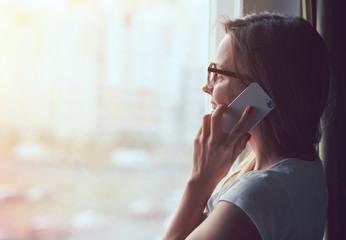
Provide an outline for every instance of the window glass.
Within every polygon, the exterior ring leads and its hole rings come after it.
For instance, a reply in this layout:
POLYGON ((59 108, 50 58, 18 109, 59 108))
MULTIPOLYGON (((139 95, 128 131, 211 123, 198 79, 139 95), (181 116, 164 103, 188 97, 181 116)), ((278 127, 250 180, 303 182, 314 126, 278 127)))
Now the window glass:
POLYGON ((87 239, 161 239, 164 228, 177 206, 191 167, 192 143, 200 124, 204 110, 205 96, 201 90, 206 78, 208 43, 208 2, 204 0, 47 0, 0 0, 0 238, 9 239, 58 240, 87 239))

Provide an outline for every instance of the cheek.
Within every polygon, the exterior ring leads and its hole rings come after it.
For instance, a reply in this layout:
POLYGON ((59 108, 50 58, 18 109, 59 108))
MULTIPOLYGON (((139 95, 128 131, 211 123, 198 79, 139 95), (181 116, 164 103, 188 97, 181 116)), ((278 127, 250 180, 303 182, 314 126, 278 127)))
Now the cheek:
POLYGON ((228 105, 229 104, 247 87, 244 84, 239 81, 229 82, 231 81, 226 81, 222 84, 218 84, 214 87, 212 95, 214 100, 217 105, 224 104, 228 105))
POLYGON ((213 98, 215 102, 218 106, 220 104, 224 104, 228 105, 236 96, 233 92, 231 88, 226 85, 222 86, 223 85, 217 85, 213 90, 213 98))

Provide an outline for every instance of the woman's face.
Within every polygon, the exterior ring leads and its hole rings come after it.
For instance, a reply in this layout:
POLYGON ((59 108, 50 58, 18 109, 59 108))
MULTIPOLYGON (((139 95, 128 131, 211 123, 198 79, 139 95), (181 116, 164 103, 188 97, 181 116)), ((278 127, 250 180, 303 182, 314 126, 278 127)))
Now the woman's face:
MULTIPOLYGON (((212 98, 211 101, 213 109, 215 109, 219 105, 227 105, 233 101, 246 87, 244 83, 239 79, 218 74, 217 79, 213 88, 209 90, 205 85, 202 90, 211 95, 212 98)), ((221 42, 217 50, 216 59, 215 58, 216 68, 218 69, 230 71, 234 71, 234 64, 232 61, 233 57, 231 35, 227 33, 221 42)))

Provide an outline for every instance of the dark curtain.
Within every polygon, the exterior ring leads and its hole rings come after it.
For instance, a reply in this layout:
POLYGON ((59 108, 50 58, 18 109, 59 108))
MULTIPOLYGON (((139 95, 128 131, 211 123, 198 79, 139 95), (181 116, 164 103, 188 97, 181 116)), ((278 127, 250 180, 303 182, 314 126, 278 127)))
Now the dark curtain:
POLYGON ((309 16, 312 24, 314 25, 326 42, 330 55, 332 78, 332 104, 322 120, 322 125, 325 130, 322 139, 319 150, 326 172, 329 195, 329 200, 327 224, 325 240, 346 240, 346 159, 345 155, 346 147, 346 54, 346 28, 345 9, 345 0, 302 0, 303 11, 312 11, 302 16, 309 16))

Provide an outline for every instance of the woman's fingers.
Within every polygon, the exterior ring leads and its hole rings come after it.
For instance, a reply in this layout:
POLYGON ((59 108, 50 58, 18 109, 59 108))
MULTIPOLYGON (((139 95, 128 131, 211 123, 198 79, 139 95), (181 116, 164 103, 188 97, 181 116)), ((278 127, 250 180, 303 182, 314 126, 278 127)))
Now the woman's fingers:
POLYGON ((229 172, 229 168, 235 159, 244 149, 248 140, 251 135, 245 132, 250 119, 252 107, 248 107, 234 129, 229 133, 222 132, 222 117, 227 107, 225 106, 218 106, 212 115, 208 114, 203 117, 202 125, 197 134, 194 144, 193 169, 193 178, 203 180, 203 182, 208 181, 217 182, 229 172))
POLYGON ((222 117, 227 108, 227 106, 225 105, 219 105, 215 110, 212 115, 211 120, 211 135, 212 139, 213 139, 217 138, 223 134, 224 134, 222 128, 222 117))
MULTIPOLYGON (((202 125, 197 134, 196 140, 206 143, 209 138, 213 143, 218 142, 217 138, 218 139, 224 140, 224 133, 222 129, 222 117, 227 108, 227 105, 219 105, 215 110, 212 115, 210 114, 204 115, 202 125)), ((253 106, 248 106, 243 113, 242 116, 238 122, 228 135, 226 142, 226 146, 235 145, 246 132, 246 130, 251 118, 251 114, 253 110, 253 106)))
POLYGON ((204 114, 202 126, 201 138, 202 142, 206 142, 208 140, 210 133, 210 123, 211 115, 209 114, 205 115, 204 114))
POLYGON ((240 138, 242 139, 239 139, 238 143, 236 143, 233 149, 233 158, 236 159, 245 148, 247 143, 250 139, 251 138, 251 134, 247 133, 246 133, 240 138))
POLYGON ((246 130, 251 119, 251 114, 253 110, 253 108, 252 106, 248 106, 243 113, 242 116, 238 122, 235 126, 231 131, 228 136, 228 138, 227 145, 232 144, 234 144, 239 141, 241 137, 242 137, 247 133, 246 130))
POLYGON ((198 131, 197 136, 196 134, 196 139, 199 139, 202 133, 202 126, 201 126, 198 131))

